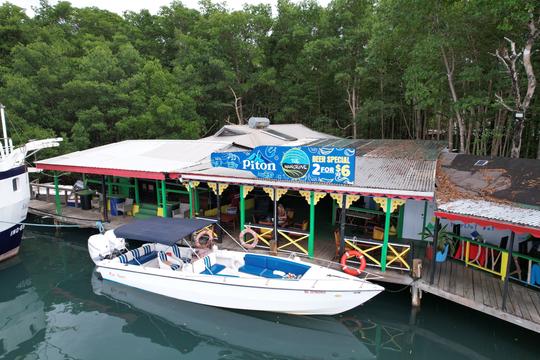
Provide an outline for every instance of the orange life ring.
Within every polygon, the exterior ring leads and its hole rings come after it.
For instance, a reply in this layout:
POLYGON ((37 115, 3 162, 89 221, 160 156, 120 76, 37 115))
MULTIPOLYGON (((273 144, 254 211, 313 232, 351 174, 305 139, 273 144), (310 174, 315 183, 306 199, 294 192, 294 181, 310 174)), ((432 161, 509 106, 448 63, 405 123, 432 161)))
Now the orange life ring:
POLYGON ((200 241, 203 236, 207 236, 208 240, 205 244, 207 248, 211 248, 212 247, 213 239, 213 232, 210 230, 203 230, 196 235, 195 240, 195 247, 198 248, 204 248, 205 246, 200 243, 200 241))
POLYGON ((253 230, 250 228, 244 228, 239 235, 239 239, 242 246, 247 249, 251 249, 255 248, 257 244, 259 239, 257 233, 253 230), (243 240, 246 234, 251 234, 253 238, 254 239, 252 243, 247 243, 243 240))
POLYGON ((355 250, 352 250, 345 252, 341 258, 340 264, 342 265, 342 271, 350 275, 356 276, 360 275, 365 268, 367 264, 364 255, 360 252, 355 250), (349 267, 346 263, 349 258, 352 258, 355 257, 360 261, 360 265, 357 269, 349 267))

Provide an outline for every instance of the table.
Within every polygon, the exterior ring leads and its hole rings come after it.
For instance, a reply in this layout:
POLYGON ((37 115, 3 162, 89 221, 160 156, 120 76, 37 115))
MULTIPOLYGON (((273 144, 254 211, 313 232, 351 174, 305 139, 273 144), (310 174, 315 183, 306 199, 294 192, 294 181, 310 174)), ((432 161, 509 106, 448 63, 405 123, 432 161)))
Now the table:
POLYGON ((87 189, 88 190, 81 190, 76 192, 77 196, 79 196, 80 200, 80 205, 82 210, 90 210, 92 207, 91 202, 92 196, 93 196, 95 192, 87 189))

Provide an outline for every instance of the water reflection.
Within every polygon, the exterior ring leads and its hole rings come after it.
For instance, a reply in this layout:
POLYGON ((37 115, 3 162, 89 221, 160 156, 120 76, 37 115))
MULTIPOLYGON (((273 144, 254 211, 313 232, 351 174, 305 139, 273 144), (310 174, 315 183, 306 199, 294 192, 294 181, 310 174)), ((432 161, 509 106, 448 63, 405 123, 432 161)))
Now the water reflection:
POLYGON ((0 271, 2 278, 0 297, 0 357, 14 357, 19 353, 21 348, 28 344, 40 342, 43 338, 44 330, 46 326, 44 304, 39 297, 34 287, 28 273, 19 258, 16 258, 0 263, 0 271))
POLYGON ((219 346, 233 353, 251 354, 255 357, 298 359, 373 359, 374 357, 361 342, 347 327, 333 317, 315 317, 236 311, 212 307, 176 300, 112 282, 99 280, 95 274, 92 278, 92 285, 95 293, 106 296, 141 312, 139 316, 128 323, 124 330, 159 343, 166 342, 184 353, 195 351, 201 342, 219 346), (147 323, 149 317, 155 317, 150 328, 147 323), (143 318, 139 327, 138 321, 143 318))
POLYGON ((0 359, 38 358, 43 359, 73 358, 80 359, 217 359, 412 359, 535 359, 539 335, 442 300, 426 295, 422 301, 422 309, 418 314, 411 312, 410 295, 406 289, 396 294, 385 292, 357 309, 336 317, 306 317, 226 310, 177 301, 110 282, 102 282, 92 276, 94 265, 89 258, 86 247, 87 232, 65 230, 58 238, 49 233, 28 231, 18 260, 0 264, 0 359))

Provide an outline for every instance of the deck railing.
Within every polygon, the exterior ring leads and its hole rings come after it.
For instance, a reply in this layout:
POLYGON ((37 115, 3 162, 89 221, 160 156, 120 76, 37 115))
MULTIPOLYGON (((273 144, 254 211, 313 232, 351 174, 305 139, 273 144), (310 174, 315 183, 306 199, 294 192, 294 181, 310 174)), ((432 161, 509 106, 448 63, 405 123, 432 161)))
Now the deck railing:
POLYGON ((466 266, 471 266, 484 271, 494 274, 504 280, 508 274, 509 279, 540 289, 540 259, 528 255, 513 251, 512 255, 512 259, 509 259, 509 253, 507 249, 503 249, 494 245, 481 242, 465 237, 453 235, 456 250, 452 256, 453 258, 464 262, 466 266), (511 261, 510 267, 510 271, 507 275, 508 261, 511 261))
POLYGON ((540 289, 540 259, 536 258, 523 254, 514 252, 513 255, 514 269, 510 271, 508 275, 511 279, 524 284, 540 289), (525 268, 526 270, 525 274, 524 272, 525 268))
POLYGON ((505 279, 508 259, 508 251, 493 245, 477 241, 470 238, 454 235, 453 238, 455 242, 455 251, 453 255, 454 259, 462 261, 468 266, 474 267, 493 274, 500 277, 503 281, 505 279))
MULTIPOLYGON (((383 242, 375 240, 362 239, 354 237, 345 237, 345 244, 346 248, 351 248, 362 253, 365 257, 367 266, 376 267, 381 268, 381 261, 383 242)), ((396 243, 389 242, 386 261, 386 267, 392 269, 410 271, 411 267, 409 261, 410 250, 411 248, 410 244, 396 243)), ((354 259, 349 261, 354 262, 354 259)))
MULTIPOLYGON (((284 228, 278 227, 277 230, 279 243, 276 248, 280 251, 289 252, 300 252, 307 255, 309 251, 304 247, 302 242, 307 241, 309 237, 309 232, 303 230, 290 228, 284 228), (279 240, 284 240, 283 242, 279 240)), ((257 247, 270 248, 270 242, 274 237, 273 235, 274 227, 270 225, 258 224, 254 224, 246 223, 245 228, 254 230, 259 241, 257 247)), ((246 242, 250 243, 253 239, 246 242)))
MULTIPOLYGON (((40 199, 44 196, 47 202, 55 202, 55 184, 42 184, 35 182, 30 182, 31 191, 31 195, 32 199, 40 199), (41 189, 45 189, 44 194, 42 193, 41 189)), ((59 185, 58 188, 60 196, 61 201, 66 207, 71 199, 74 203, 74 207, 78 207, 80 204, 79 196, 74 192, 72 186, 59 185)))

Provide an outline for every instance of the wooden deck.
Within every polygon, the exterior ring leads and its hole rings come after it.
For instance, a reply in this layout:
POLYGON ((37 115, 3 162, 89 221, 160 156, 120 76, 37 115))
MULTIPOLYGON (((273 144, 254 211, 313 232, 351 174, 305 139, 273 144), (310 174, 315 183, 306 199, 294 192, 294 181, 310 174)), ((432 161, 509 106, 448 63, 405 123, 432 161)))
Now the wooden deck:
MULTIPOLYGON (((102 215, 97 209, 85 210, 78 208, 62 205, 62 216, 56 215, 56 210, 55 203, 42 200, 31 199, 29 206, 29 213, 39 216, 51 218, 61 223, 77 225, 83 228, 96 228, 96 221, 101 221, 102 215)), ((341 268, 339 264, 335 261, 335 243, 333 239, 320 236, 315 240, 314 253, 314 259, 310 259, 306 257, 307 260, 323 266, 327 266, 337 269, 341 268)), ((371 274, 370 279, 374 279, 381 282, 404 285, 410 285, 412 280, 408 272, 389 269, 384 273, 375 268, 369 267, 365 270, 371 274)), ((109 223, 103 223, 106 230, 113 229, 128 223, 134 219, 132 216, 109 216, 109 223)), ((223 233, 223 243, 218 245, 221 248, 238 251, 242 248, 225 233, 223 233)), ((269 253, 269 251, 261 248, 252 250, 249 252, 264 253, 269 253)), ((229 234, 238 239, 239 231, 233 231, 226 229, 229 234)), ((280 251, 278 256, 289 256, 292 252, 280 251)), ((306 255, 295 253, 302 256, 306 255)))
MULTIPOLYGON (((56 208, 55 203, 39 200, 32 199, 30 200, 28 212, 34 215, 44 217, 49 217, 61 223, 77 225, 83 228, 96 228, 96 221, 102 221, 102 214, 97 209, 85 210, 78 208, 62 205, 62 215, 56 215, 56 208)), ((109 223, 103 223, 106 230, 113 229, 117 227, 130 222, 133 218, 132 216, 109 216, 109 223)))
POLYGON ((449 300, 533 331, 540 333, 540 292, 515 283, 510 283, 505 311, 502 310, 502 304, 503 282, 500 277, 496 277, 486 272, 467 267, 463 263, 451 260, 438 264, 434 278, 434 283, 430 285, 430 268, 429 264, 424 268, 428 269, 414 285, 423 291, 449 300))

